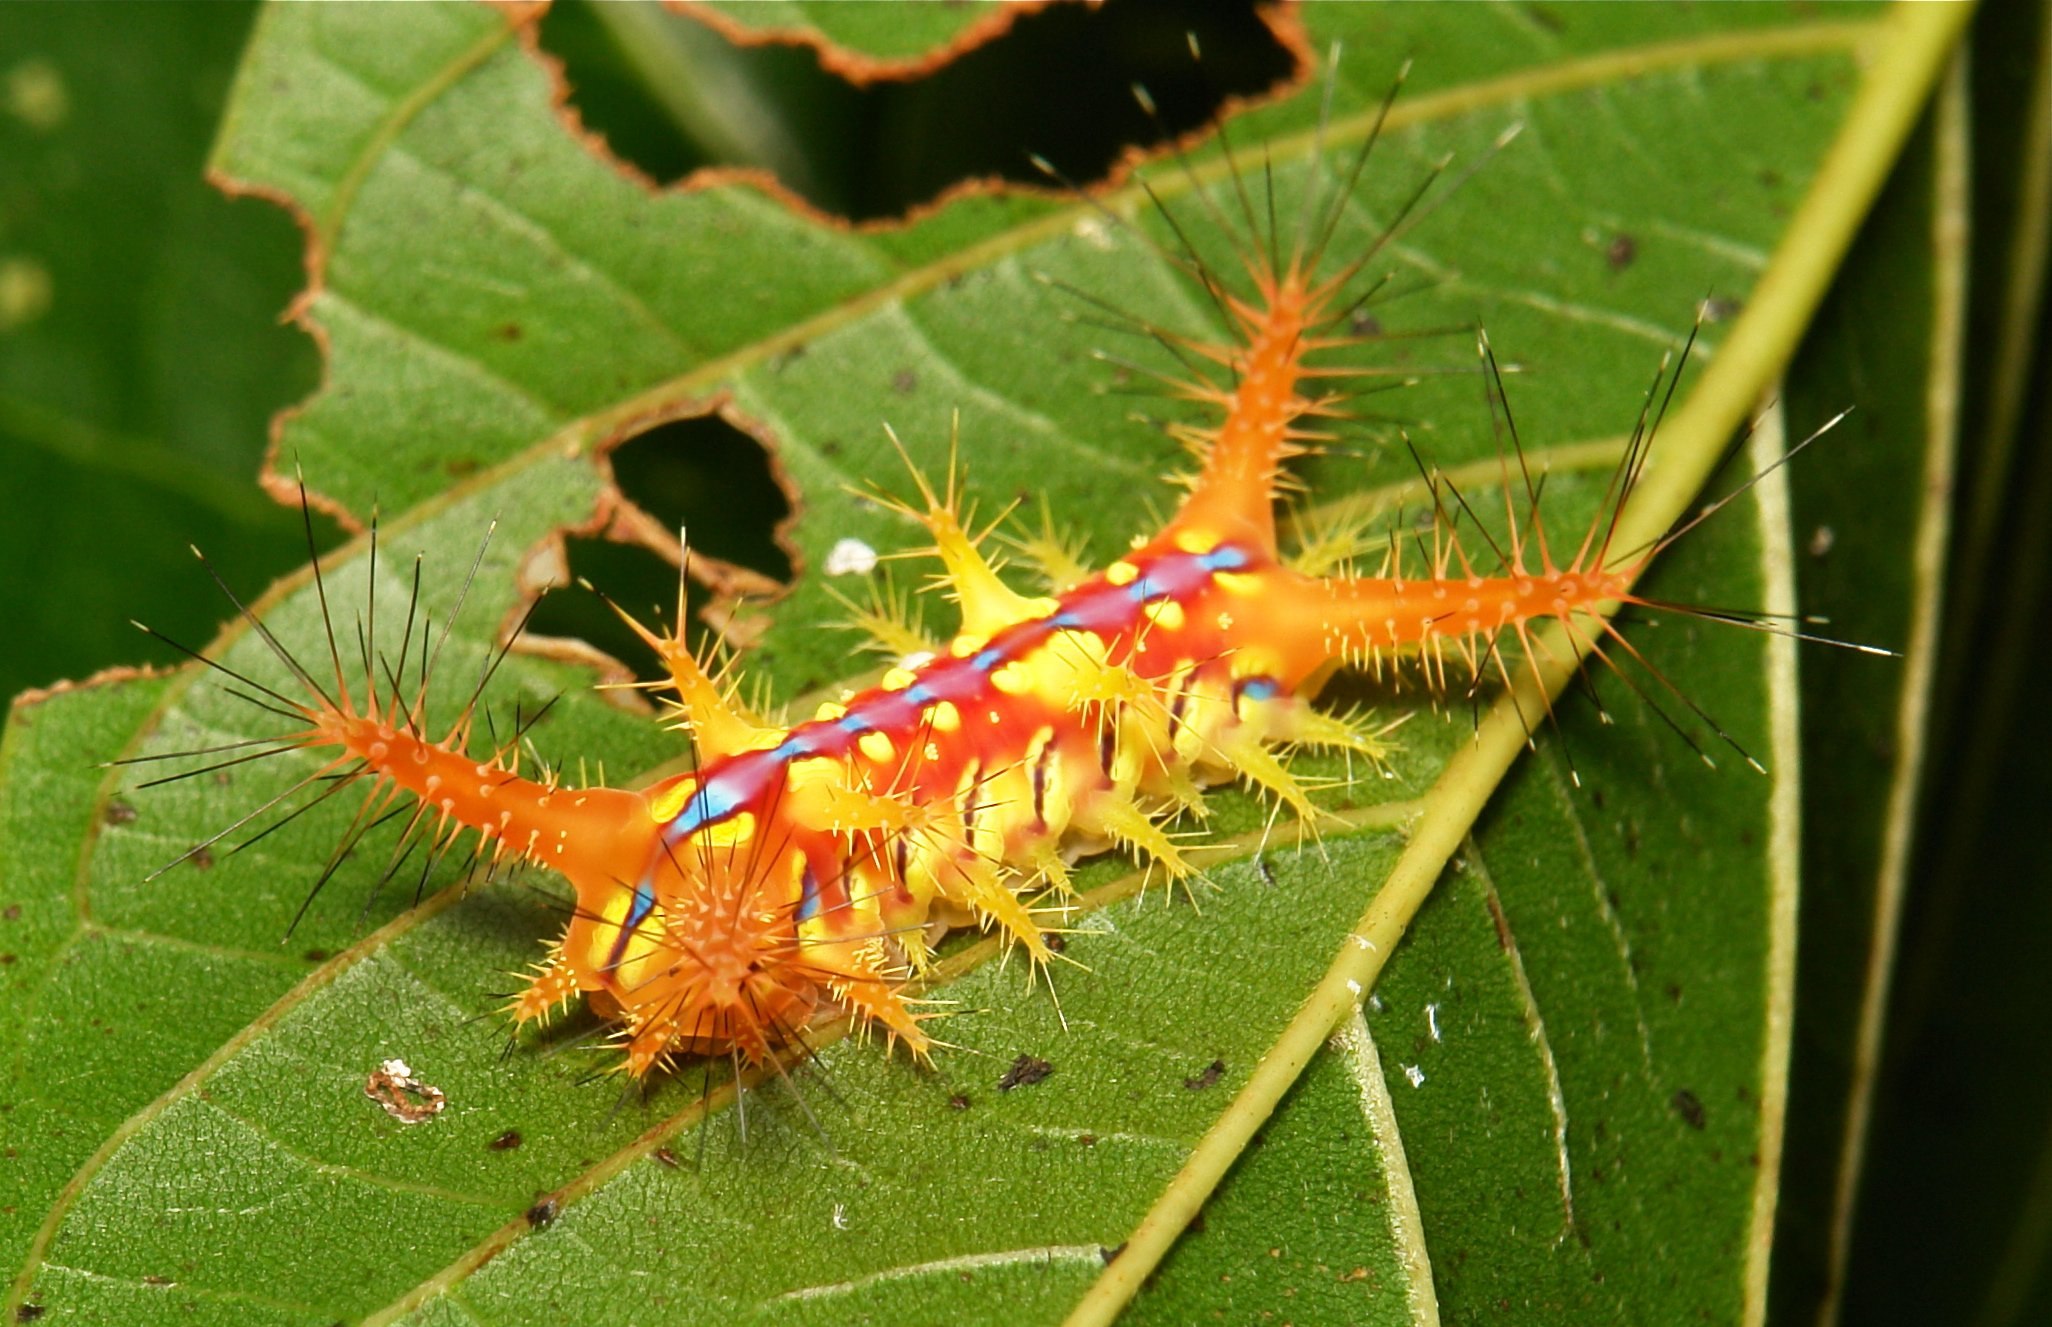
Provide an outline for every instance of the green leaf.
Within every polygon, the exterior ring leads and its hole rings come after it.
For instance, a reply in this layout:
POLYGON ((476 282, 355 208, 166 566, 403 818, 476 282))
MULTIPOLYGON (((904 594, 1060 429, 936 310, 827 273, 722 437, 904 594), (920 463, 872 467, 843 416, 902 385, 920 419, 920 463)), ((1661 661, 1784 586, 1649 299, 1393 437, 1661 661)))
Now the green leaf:
MULTIPOLYGON (((1475 825, 1525 734, 1502 702, 1477 722, 1364 680, 1355 694, 1408 719, 1393 777, 1339 787, 1323 841, 1300 848, 1249 798, 1224 796, 1207 826, 1215 888, 1168 900, 1112 857, 1085 868, 1092 901, 1047 992, 973 940, 949 958, 947 1051, 930 1072, 855 1042, 824 1043, 813 1066, 742 1092, 691 1072, 626 1097, 572 1038, 507 1050, 492 1007, 558 922, 544 877, 456 891, 453 862, 370 899, 382 854, 358 852, 277 945, 354 808, 322 806, 254 846, 150 873, 314 768, 253 766, 151 790, 76 763, 261 736, 261 717, 200 675, 122 682, 17 707, 0 762, 0 863, 10 900, 8 985, 11 1303, 101 1321, 281 1322, 1043 1320, 1112 1310, 1159 1266, 1131 1312, 1142 1321, 1269 1312, 1345 1321, 1746 1319, 1762 1311, 1790 1010, 1799 766, 1792 650, 1685 617, 1627 637, 1775 772, 1710 771, 1630 692, 1602 682, 1614 725, 1574 706, 1475 825), (406 1129, 363 1098, 365 1075, 395 1057, 448 1095, 440 1116, 406 1129), (1175 1237, 1237 1157, 1202 1230, 1175 1237)), ((453 714, 559 533, 611 512, 603 448, 656 418, 717 408, 764 440, 797 497, 796 582, 746 663, 786 698, 851 673, 823 556, 842 537, 905 549, 917 532, 850 486, 908 487, 877 423, 889 418, 923 469, 944 468, 956 419, 971 486, 993 506, 1040 495, 1100 559, 1122 546, 1178 450, 1088 358, 1109 336, 1040 275, 1184 330, 1210 329, 1207 305, 1147 240, 1086 207, 983 194, 897 227, 851 230, 798 214, 746 184, 653 193, 619 175, 564 127, 522 34, 489 7, 273 6, 260 19, 216 153, 221 173, 303 209, 317 266, 306 316, 327 341, 329 377, 280 437, 325 502, 360 520, 382 509, 376 631, 395 641, 419 549, 436 633, 478 561, 438 666, 437 713, 453 714)), ((1510 390, 1558 544, 1590 520, 1657 358, 1683 338, 1705 289, 1744 314, 1712 326, 1630 528, 1650 539, 1684 508, 1793 346, 1936 68, 1952 20, 1609 7, 1543 13, 1416 7, 1307 9, 1312 46, 1341 45, 1324 134, 1316 85, 1234 119, 1241 160, 1262 143, 1284 207, 1364 137, 1403 52, 1418 71, 1338 232, 1342 251, 1366 244, 1443 153, 1483 166, 1401 241, 1392 329, 1482 323, 1518 372, 1510 390), (1892 94, 1853 99, 1861 59, 1878 60, 1892 94)), ((1690 604, 1786 606, 1794 557, 1784 500, 1768 482, 1693 533, 1655 572, 1650 592, 1690 604)), ((552 658, 517 657, 493 687, 508 712, 568 693, 532 735, 544 757, 632 778, 678 757, 675 740, 552 658)), ((1473 376, 1454 373, 1380 399, 1489 512, 1495 448, 1473 376)), ((268 627, 325 676, 318 592, 348 632, 372 580, 361 540, 313 581, 302 572, 257 606, 268 627)), ((1315 503, 1420 497, 1389 428, 1303 467, 1315 503)), ((253 633, 228 632, 222 662, 268 686, 286 677, 253 633)), ((1179 171, 1157 169, 1155 187, 1188 226, 1213 226, 1179 171)), ((1471 363, 1459 338, 1398 344, 1419 370, 1471 363)), ((1132 189, 1103 204, 1167 242, 1132 189)))
POLYGON ((774 3, 721 3, 708 6, 722 21, 756 41, 771 38, 824 42, 849 56, 883 62, 918 60, 966 37, 981 35, 986 27, 1007 24, 1015 19, 1004 15, 1006 7, 987 0, 966 0, 961 4, 916 6, 901 14, 896 7, 812 3, 807 0, 778 0, 774 3))
POLYGON ((158 627, 182 639, 202 640, 217 618, 217 603, 186 578, 178 553, 197 538, 238 582, 259 583, 304 559, 297 519, 252 488, 268 416, 311 389, 318 376, 314 348, 274 320, 300 278, 297 238, 288 219, 261 201, 225 199, 199 176, 254 4, 138 8, 129 22, 79 23, 77 9, 10 5, 0 15, 0 457, 0 507, 35 517, 0 522, 0 561, 17 572, 0 581, 0 696, 140 658, 168 665, 178 656, 142 645, 126 620, 147 610, 158 627))

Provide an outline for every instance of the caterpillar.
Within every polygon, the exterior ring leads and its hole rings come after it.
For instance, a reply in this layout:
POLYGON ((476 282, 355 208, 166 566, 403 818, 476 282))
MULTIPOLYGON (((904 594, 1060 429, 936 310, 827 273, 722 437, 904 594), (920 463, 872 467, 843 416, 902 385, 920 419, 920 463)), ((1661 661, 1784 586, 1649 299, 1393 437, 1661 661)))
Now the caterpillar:
MULTIPOLYGON (((956 470, 900 509, 923 525, 960 616, 944 648, 900 658, 874 685, 830 702, 796 725, 774 724, 739 701, 737 688, 684 642, 682 618, 667 633, 626 618, 664 667, 675 726, 688 734, 694 767, 646 788, 568 785, 550 771, 522 774, 518 732, 481 757, 470 750, 479 702, 503 650, 452 724, 431 730, 425 714, 430 635, 410 606, 393 664, 378 648, 375 604, 361 639, 362 673, 353 686, 329 618, 330 678, 301 663, 245 608, 250 623, 297 681, 297 695, 230 673, 247 697, 291 724, 248 760, 297 750, 322 754, 323 797, 362 781, 370 791, 318 889, 365 826, 392 815, 441 846, 468 830, 491 863, 517 859, 558 872, 576 893, 571 920, 507 1008, 517 1026, 545 1021, 579 997, 616 1027, 626 1073, 644 1077, 686 1055, 728 1054, 761 1065, 829 1011, 927 1058, 940 1043, 907 983, 931 967, 936 937, 964 925, 994 928, 1039 966, 1052 958, 1045 932, 1072 896, 1068 866, 1078 854, 1120 846, 1177 883, 1194 871, 1168 820, 1201 808, 1205 786, 1237 778, 1309 822, 1320 812, 1279 752, 1295 747, 1335 749, 1380 763, 1392 738, 1371 719, 1322 711, 1311 703, 1337 669, 1402 664, 1443 694, 1451 655, 1474 678, 1509 677, 1512 644, 1532 658, 1534 624, 1556 620, 1575 638, 1618 641, 1604 610, 1633 602, 1636 575, 1663 546, 1615 549, 1614 525, 1644 463, 1664 397, 1653 391, 1597 516, 1569 556, 1558 557, 1505 490, 1509 529, 1500 567, 1481 570, 1435 479, 1430 543, 1419 556, 1394 539, 1374 574, 1283 557, 1275 510, 1290 460, 1321 443, 1345 408, 1346 379, 1394 372, 1335 360, 1369 336, 1354 315, 1378 289, 1368 264, 1414 214, 1408 206, 1372 246, 1327 271, 1338 203, 1328 199, 1288 241, 1249 222, 1231 283, 1189 249, 1173 256, 1219 307, 1231 335, 1211 343, 1154 330, 1192 369, 1169 388, 1212 414, 1186 437, 1198 460, 1187 494, 1163 526, 1094 574, 1057 559, 1050 593, 1028 596, 1003 580, 965 510, 956 470)), ((1334 194, 1342 201, 1376 140, 1371 135, 1334 194)), ((1482 373, 1502 387, 1484 339, 1482 373)))

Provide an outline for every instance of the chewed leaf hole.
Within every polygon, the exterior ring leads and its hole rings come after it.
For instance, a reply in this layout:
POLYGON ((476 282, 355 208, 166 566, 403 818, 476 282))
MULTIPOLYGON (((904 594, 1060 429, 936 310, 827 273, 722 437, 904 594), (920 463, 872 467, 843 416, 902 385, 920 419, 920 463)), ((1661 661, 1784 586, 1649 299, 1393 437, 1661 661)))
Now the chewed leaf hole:
MULTIPOLYGON (((598 538, 568 537, 562 542, 569 573, 648 623, 670 624, 674 617, 677 588, 677 569, 649 548, 598 538)), ((624 665, 640 681, 659 681, 666 675, 653 654, 596 594, 575 585, 549 594, 538 603, 527 624, 527 635, 582 641, 624 665)))
POLYGON ((669 533, 683 531, 692 554, 753 571, 773 582, 788 583, 795 572, 790 557, 777 538, 778 526, 792 515, 789 498, 773 473, 764 443, 718 416, 710 415, 662 423, 622 443, 609 454, 620 492, 669 533))
POLYGON ((714 414, 659 424, 617 445, 608 454, 617 487, 634 511, 606 537, 566 537, 564 543, 568 576, 600 593, 574 588, 544 598, 527 625, 533 635, 579 639, 618 660, 646 681, 665 676, 649 650, 599 597, 601 593, 649 625, 675 626, 680 567, 654 547, 674 548, 671 541, 682 533, 691 563, 690 606, 684 626, 687 640, 703 646, 709 602, 767 598, 794 577, 793 562, 776 534, 792 512, 790 500, 771 469, 770 457, 759 440, 714 414))
POLYGON ((649 4, 564 0, 551 9, 538 28, 541 46, 563 64, 571 109, 616 155, 656 182, 670 185, 703 166, 762 168, 821 210, 856 221, 898 216, 964 182, 997 178, 1034 185, 1046 182, 1028 158, 1038 154, 1079 185, 1101 180, 1128 149, 1180 136, 1204 125, 1230 99, 1263 94, 1293 74, 1294 58, 1251 0, 1107 0, 1102 5, 1060 4, 1019 16, 1004 33, 947 61, 906 74, 893 67, 861 81, 824 66, 816 48, 783 42, 740 46, 698 19, 649 4), (1134 86, 1145 87, 1158 109, 1151 119, 1132 96, 1134 86))

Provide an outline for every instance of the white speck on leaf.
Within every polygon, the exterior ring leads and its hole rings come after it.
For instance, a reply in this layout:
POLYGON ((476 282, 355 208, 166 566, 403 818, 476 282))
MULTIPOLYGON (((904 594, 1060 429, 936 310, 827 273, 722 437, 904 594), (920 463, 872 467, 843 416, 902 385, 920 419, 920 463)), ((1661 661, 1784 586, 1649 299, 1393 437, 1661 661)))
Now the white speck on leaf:
POLYGON ((1077 221, 1074 228, 1074 235, 1098 251, 1109 251, 1115 246, 1109 225, 1101 218, 1094 216, 1086 216, 1077 221))
POLYGON ((829 551, 823 563, 825 574, 832 576, 859 575, 871 572, 879 560, 875 549, 859 539, 843 538, 835 543, 829 551))

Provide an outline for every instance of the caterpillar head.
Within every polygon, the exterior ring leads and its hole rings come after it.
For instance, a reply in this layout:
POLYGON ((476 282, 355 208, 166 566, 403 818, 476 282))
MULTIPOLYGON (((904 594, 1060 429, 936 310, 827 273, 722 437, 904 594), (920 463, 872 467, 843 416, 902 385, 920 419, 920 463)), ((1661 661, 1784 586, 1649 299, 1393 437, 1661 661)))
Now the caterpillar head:
POLYGON ((872 853, 851 853, 847 834, 807 830, 789 813, 793 800, 730 796, 731 788, 685 776, 649 791, 630 835, 622 825, 611 837, 617 849, 602 871, 569 872, 580 897, 574 921, 548 973, 516 1008, 517 1017, 536 1017, 574 989, 586 992, 596 1012, 618 1022, 630 1072, 640 1076, 682 1054, 736 1052, 752 1064, 763 1064, 777 1047, 794 1041, 828 1000, 922 1055, 931 1044, 902 998, 902 960, 879 913, 883 859, 872 853), (623 874, 617 866, 632 855, 639 863, 623 874))
POLYGON ((618 890, 588 930, 581 947, 599 981, 591 999, 601 1013, 619 1020, 630 1073, 640 1076, 677 1054, 708 1053, 734 1048, 751 1063, 762 1063, 775 1045, 789 1040, 810 1021, 822 993, 818 979, 804 967, 794 900, 770 884, 789 864, 778 862, 771 873, 672 869, 656 873, 632 890, 618 890))

